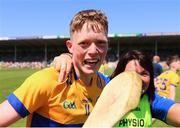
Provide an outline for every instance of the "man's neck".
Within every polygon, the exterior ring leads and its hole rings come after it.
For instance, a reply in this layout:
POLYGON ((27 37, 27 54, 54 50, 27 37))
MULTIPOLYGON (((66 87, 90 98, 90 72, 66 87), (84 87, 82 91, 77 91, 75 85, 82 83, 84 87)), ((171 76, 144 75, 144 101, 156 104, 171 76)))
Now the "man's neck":
POLYGON ((75 69, 75 72, 78 78, 79 79, 87 86, 91 86, 93 79, 93 75, 88 75, 80 72, 75 69))
POLYGON ((88 77, 85 76, 79 77, 79 79, 87 86, 91 86, 92 84, 93 78, 91 77, 86 76, 88 77))

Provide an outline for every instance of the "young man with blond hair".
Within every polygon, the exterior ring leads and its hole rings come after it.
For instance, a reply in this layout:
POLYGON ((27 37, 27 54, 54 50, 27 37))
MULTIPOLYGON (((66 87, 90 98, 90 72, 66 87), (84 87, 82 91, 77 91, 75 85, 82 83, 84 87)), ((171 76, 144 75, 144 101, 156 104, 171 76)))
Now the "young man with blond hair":
POLYGON ((73 67, 73 71, 66 81, 59 84, 58 81, 58 73, 53 67, 42 70, 38 72, 27 78, 21 86, 8 96, 6 100, 0 105, 0 126, 7 126, 13 123, 23 117, 27 117, 27 127, 51 127, 49 126, 58 127, 74 126, 78 127, 82 126, 92 109, 101 93, 106 81, 105 77, 101 74, 97 72, 105 57, 107 52, 108 46, 108 41, 107 37, 108 29, 108 23, 106 15, 102 12, 98 10, 85 10, 77 13, 72 20, 70 24, 70 40, 66 41, 67 48, 72 55, 73 67))

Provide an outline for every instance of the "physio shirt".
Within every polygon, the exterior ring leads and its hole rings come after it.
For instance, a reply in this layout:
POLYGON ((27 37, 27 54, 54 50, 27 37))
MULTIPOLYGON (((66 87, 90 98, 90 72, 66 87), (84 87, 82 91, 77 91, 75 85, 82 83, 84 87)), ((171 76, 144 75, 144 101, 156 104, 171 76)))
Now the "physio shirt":
POLYGON ((152 125, 152 120, 150 106, 149 99, 147 94, 143 95, 139 102, 138 107, 131 111, 121 120, 114 126, 118 127, 151 127, 152 125))

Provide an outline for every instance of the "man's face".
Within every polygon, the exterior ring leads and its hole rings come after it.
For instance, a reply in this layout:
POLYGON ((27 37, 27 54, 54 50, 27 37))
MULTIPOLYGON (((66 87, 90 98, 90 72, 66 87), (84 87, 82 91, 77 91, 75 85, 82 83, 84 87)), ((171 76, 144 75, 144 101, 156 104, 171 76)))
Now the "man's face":
POLYGON ((70 45, 69 51, 73 54, 73 60, 74 68, 75 68, 78 75, 83 75, 88 76, 93 74, 98 70, 104 59, 107 53, 108 46, 108 42, 107 37, 104 31, 105 30, 98 31, 94 31, 86 22, 86 25, 85 23, 80 31, 75 31, 71 36, 71 40, 69 41, 70 45))
POLYGON ((180 69, 180 61, 178 60, 176 61, 175 61, 170 65, 177 71, 179 71, 180 69))

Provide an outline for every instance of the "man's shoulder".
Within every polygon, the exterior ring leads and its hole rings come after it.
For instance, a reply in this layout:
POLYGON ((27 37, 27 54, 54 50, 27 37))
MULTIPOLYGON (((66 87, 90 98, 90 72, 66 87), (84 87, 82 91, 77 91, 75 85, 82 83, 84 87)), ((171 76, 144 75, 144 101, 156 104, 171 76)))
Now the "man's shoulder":
POLYGON ((36 72, 33 74, 31 75, 34 76, 37 78, 40 77, 46 78, 50 78, 57 77, 58 73, 53 67, 47 67, 49 68, 45 68, 36 72))
POLYGON ((173 78, 178 77, 180 76, 175 72, 171 70, 168 70, 164 72, 162 73, 168 75, 168 76, 173 78))
POLYGON ((171 70, 169 70, 170 73, 175 76, 179 76, 175 71, 171 70))
POLYGON ((28 76, 27 81, 29 81, 34 84, 41 85, 45 85, 53 83, 56 81, 57 81, 58 77, 58 72, 52 67, 48 67, 50 68, 46 68, 36 72, 29 77, 28 76))

